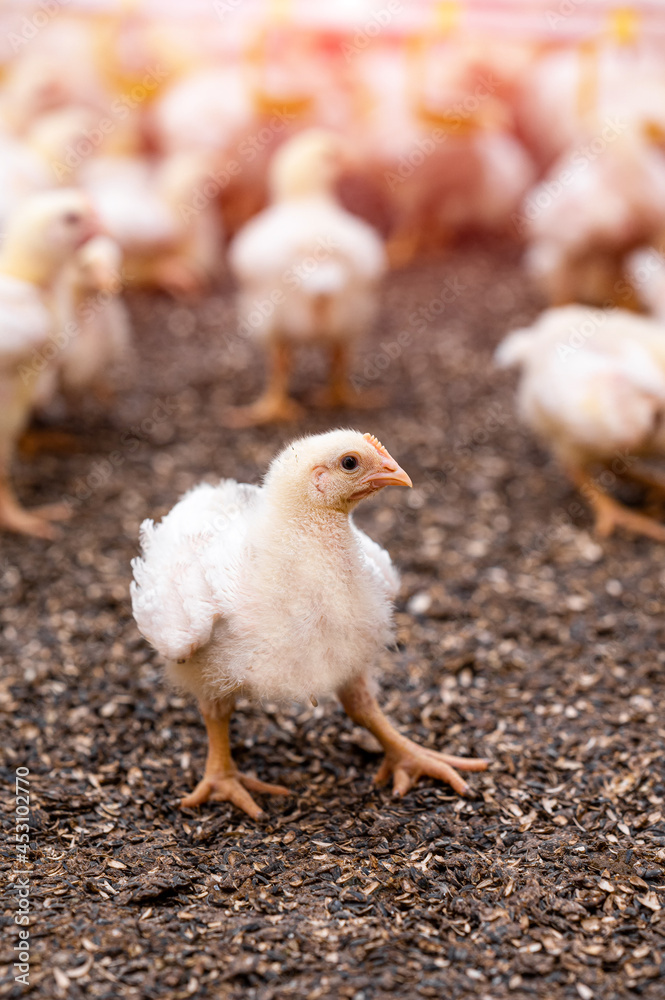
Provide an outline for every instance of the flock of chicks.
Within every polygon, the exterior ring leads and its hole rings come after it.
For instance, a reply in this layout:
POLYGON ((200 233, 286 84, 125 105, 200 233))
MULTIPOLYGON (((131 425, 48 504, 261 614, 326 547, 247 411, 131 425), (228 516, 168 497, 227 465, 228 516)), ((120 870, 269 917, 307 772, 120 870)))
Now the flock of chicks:
MULTIPOLYGON (((240 326, 263 343, 269 356, 268 383, 259 400, 226 413, 227 426, 238 428, 300 418, 303 408, 288 394, 292 354, 301 344, 316 343, 331 353, 326 406, 375 406, 374 396, 353 392, 349 379, 351 349, 371 326, 377 309, 379 284, 391 261, 410 259, 426 230, 452 226, 453 215, 474 203, 468 186, 452 184, 454 197, 437 199, 449 173, 474 180, 477 203, 516 207, 523 196, 528 269, 554 302, 530 329, 513 332, 497 350, 497 364, 522 368, 518 402, 525 422, 542 437, 593 508, 601 536, 620 526, 665 542, 665 527, 613 499, 595 470, 605 468, 665 494, 665 480, 641 461, 665 452, 665 264, 657 246, 665 227, 665 160, 651 103, 631 87, 620 89, 624 118, 612 137, 580 120, 570 134, 570 115, 551 124, 568 148, 541 150, 541 188, 530 189, 536 169, 519 171, 519 192, 502 181, 516 157, 495 141, 493 169, 470 170, 487 136, 498 138, 487 122, 432 153, 424 176, 407 172, 398 200, 406 211, 387 246, 376 228, 343 207, 335 188, 344 169, 357 166, 357 150, 348 138, 323 128, 305 128, 286 138, 269 159, 269 204, 239 227, 226 257, 237 282, 240 326), (617 307, 617 297, 632 308, 640 298, 653 318, 617 307), (594 134, 604 147, 575 166, 581 148, 592 150, 594 134), (441 184, 429 175, 443 168, 441 184)), ((141 530, 142 556, 134 562, 133 609, 140 631, 168 661, 171 681, 198 696, 210 740, 205 775, 183 806, 228 799, 254 818, 261 813, 250 792, 285 794, 287 790, 238 773, 229 748, 229 719, 239 692, 259 699, 310 698, 336 693, 350 717, 376 735, 386 753, 378 779, 392 778, 395 792, 403 795, 422 774, 445 781, 461 794, 468 789, 458 770, 483 771, 488 761, 453 757, 423 748, 397 733, 380 710, 373 691, 372 670, 379 648, 389 639, 398 578, 387 553, 355 526, 350 515, 360 501, 388 485, 411 486, 410 478, 370 434, 338 430, 293 442, 273 461, 261 488, 228 481, 191 490, 158 525, 146 520, 141 530)), ((26 193, 7 221, 0 266, 0 527, 49 539, 62 508, 24 511, 12 491, 9 465, 33 412, 93 390, 102 398, 109 389, 107 373, 129 348, 129 323, 119 296, 123 281, 152 284, 183 296, 200 291, 215 272, 221 253, 221 230, 209 205, 182 212, 212 160, 200 150, 174 150, 151 166, 138 157, 94 156, 76 174, 77 186, 26 193)), ((80 113, 69 106, 32 125, 32 151, 62 143, 80 113)), ((5 136, 0 163, 20 177, 18 146, 5 136)), ((468 59, 457 80, 477 78, 479 65, 468 59)), ((618 68, 610 61, 601 70, 612 81, 618 68)), ((542 86, 558 78, 551 65, 542 86)), ((497 105, 488 93, 484 117, 497 105)))

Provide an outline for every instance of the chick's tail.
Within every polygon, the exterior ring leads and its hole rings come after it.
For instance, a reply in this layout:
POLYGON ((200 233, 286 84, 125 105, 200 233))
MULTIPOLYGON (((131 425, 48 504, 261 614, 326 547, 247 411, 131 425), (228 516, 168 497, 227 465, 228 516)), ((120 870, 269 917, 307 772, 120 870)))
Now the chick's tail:
POLYGON ((337 297, 342 293, 347 281, 346 269, 340 261, 330 260, 318 263, 316 268, 304 276, 302 283, 302 290, 309 299, 311 304, 313 320, 317 327, 325 327, 329 324, 337 297))

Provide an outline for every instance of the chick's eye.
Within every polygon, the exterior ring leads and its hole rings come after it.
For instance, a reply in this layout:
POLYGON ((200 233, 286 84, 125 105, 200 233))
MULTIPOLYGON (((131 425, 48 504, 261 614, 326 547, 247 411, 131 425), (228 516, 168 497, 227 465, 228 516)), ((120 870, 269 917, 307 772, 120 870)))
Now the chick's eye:
POLYGON ((353 455, 349 455, 344 457, 341 461, 341 465, 343 469, 347 471, 351 471, 355 470, 358 466, 358 461, 353 455))

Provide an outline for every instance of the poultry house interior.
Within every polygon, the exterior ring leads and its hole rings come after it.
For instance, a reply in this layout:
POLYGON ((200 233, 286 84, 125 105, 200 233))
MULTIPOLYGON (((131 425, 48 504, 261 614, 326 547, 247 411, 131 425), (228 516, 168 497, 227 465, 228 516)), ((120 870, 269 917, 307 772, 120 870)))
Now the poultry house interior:
POLYGON ((0 718, 5 826, 0 997, 46 1000, 241 1000, 508 1000, 660 1000, 665 994, 665 597, 665 6, 653 0, 349 0, 330 6, 299 0, 6 0, 0 9, 0 718))

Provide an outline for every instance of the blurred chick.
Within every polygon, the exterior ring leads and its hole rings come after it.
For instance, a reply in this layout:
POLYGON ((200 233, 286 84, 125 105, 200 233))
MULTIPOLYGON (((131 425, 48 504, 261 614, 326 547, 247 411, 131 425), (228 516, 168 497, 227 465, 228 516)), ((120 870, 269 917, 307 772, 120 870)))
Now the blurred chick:
POLYGON ((402 267, 420 255, 441 251, 460 233, 471 230, 511 232, 508 221, 536 176, 527 150, 512 133, 512 112, 499 93, 505 91, 500 77, 489 65, 486 52, 456 44, 443 57, 438 47, 428 58, 425 52, 415 61, 406 49, 398 56, 391 48, 368 49, 353 62, 363 109, 357 123, 357 139, 372 178, 389 194, 393 215, 388 251, 391 266, 402 267))
POLYGON ((665 456, 665 324, 620 309, 598 310, 576 305, 546 310, 531 327, 511 333, 497 349, 496 360, 501 367, 519 367, 522 373, 517 396, 521 418, 545 442, 593 510, 597 533, 604 538, 618 527, 665 542, 665 528, 646 515, 629 510, 608 494, 606 487, 620 477, 638 482, 665 496, 665 479, 657 476, 637 459, 665 456))
POLYGON ((421 747, 399 734, 383 715, 372 692, 369 677, 376 657, 391 635, 392 603, 398 588, 398 577, 388 553, 355 526, 350 515, 360 501, 388 485, 412 486, 410 479, 373 435, 339 430, 294 441, 273 460, 261 488, 223 479, 217 486, 203 484, 188 493, 158 525, 146 520, 141 527, 142 557, 133 561, 132 608, 141 633, 168 659, 170 680, 198 696, 210 743, 204 777, 181 805, 192 808, 210 799, 230 801, 254 818, 261 814, 249 791, 286 794, 288 790, 239 774, 230 754, 228 726, 236 695, 241 693, 257 699, 298 699, 336 693, 350 717, 373 733, 387 752, 376 780, 393 779, 395 793, 402 796, 423 773, 447 782, 462 795, 468 788, 454 769, 484 770, 486 761, 450 757, 421 747))
POLYGON ((14 494, 10 480, 10 467, 17 441, 29 418, 38 384, 38 374, 52 353, 43 351, 54 329, 53 291, 59 272, 80 246, 96 232, 96 220, 88 200, 77 190, 64 189, 38 194, 24 201, 10 221, 0 256, 0 527, 45 538, 53 538, 54 530, 47 518, 62 516, 62 508, 43 509, 40 513, 28 513, 20 505, 14 494))
POLYGON ((569 152, 555 164, 548 176, 527 195, 524 206, 529 246, 526 257, 526 268, 554 306, 580 301, 595 305, 633 305, 633 294, 621 283, 624 256, 633 249, 650 240, 665 227, 665 156, 637 129, 629 129, 623 133, 605 132, 606 142, 600 152, 591 153, 590 139, 569 152))
POLYGON ((194 296, 202 293, 217 272, 222 252, 222 235, 214 204, 203 192, 213 165, 207 153, 183 152, 154 163, 140 156, 105 156, 90 158, 81 169, 81 184, 90 195, 106 230, 121 247, 125 256, 124 276, 128 284, 162 289, 176 296, 194 296))
POLYGON ((344 162, 344 147, 338 135, 311 128, 288 140, 277 152, 270 166, 270 184, 273 204, 250 221, 233 240, 229 252, 230 266, 240 286, 239 308, 243 327, 266 343, 269 353, 270 378, 264 394, 253 404, 230 412, 228 422, 233 427, 296 419, 303 411, 288 394, 293 347, 312 343, 327 346, 331 355, 330 387, 324 403, 331 406, 360 405, 364 401, 351 390, 347 382, 350 346, 367 332, 377 312, 377 286, 387 264, 380 236, 366 223, 347 212, 337 203, 333 188, 344 162))
POLYGON ((16 206, 26 197, 53 185, 54 179, 46 164, 37 152, 24 141, 0 130, 0 232, 4 232, 7 224, 16 206))
POLYGON ((110 237, 99 235, 85 243, 64 270, 61 280, 61 314, 64 320, 73 324, 74 332, 64 348, 55 371, 59 388, 68 400, 79 400, 90 391, 102 402, 107 404, 113 397, 111 377, 115 369, 127 356, 130 346, 130 325, 127 311, 120 297, 122 286, 122 253, 120 248, 110 237))

